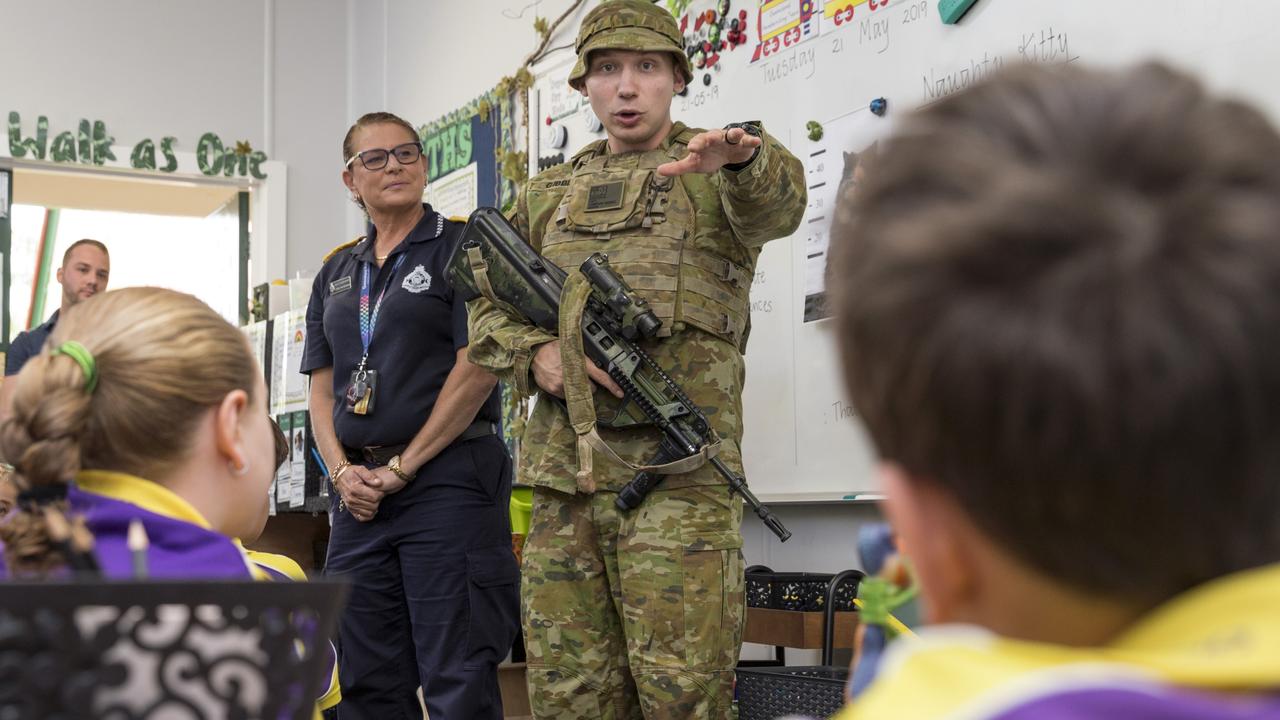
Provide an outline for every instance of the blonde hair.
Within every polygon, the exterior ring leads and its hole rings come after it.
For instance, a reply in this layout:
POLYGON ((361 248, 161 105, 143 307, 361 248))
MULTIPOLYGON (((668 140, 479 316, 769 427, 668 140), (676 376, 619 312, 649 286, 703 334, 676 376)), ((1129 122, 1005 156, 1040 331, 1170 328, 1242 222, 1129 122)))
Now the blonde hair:
MULTIPOLYGON (((73 358, 46 350, 31 359, 17 375, 6 380, 15 383, 10 417, 0 427, 0 450, 15 469, 15 484, 25 492, 55 489, 73 479, 82 468, 117 471, 145 478, 164 477, 183 461, 200 418, 236 388, 255 395, 257 367, 244 335, 196 297, 162 288, 129 288, 97 295, 75 306, 60 318, 47 344, 51 349, 73 339, 92 353, 97 375, 96 389, 86 391, 86 373, 73 358)), ((52 546, 42 511, 28 503, 23 503, 0 529, 9 569, 43 572, 62 563, 52 546)))

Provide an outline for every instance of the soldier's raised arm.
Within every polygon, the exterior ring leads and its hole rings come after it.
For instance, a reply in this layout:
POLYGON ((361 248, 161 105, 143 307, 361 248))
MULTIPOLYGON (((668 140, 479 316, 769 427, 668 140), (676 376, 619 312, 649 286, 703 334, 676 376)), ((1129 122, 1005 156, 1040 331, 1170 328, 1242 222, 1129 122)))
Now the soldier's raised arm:
POLYGON ((807 196, 803 164, 756 122, 732 123, 722 129, 702 131, 687 142, 688 153, 680 159, 666 163, 657 169, 660 174, 669 176, 695 174, 706 174, 718 188, 723 211, 737 239, 748 247, 758 247, 768 241, 789 235, 798 227, 805 209, 807 196))
POLYGON ((764 129, 759 128, 761 144, 756 155, 745 167, 737 168, 727 165, 720 169, 720 192, 726 217, 738 239, 747 246, 759 246, 770 240, 787 236, 794 232, 801 222, 807 200, 804 167, 800 161, 764 129))

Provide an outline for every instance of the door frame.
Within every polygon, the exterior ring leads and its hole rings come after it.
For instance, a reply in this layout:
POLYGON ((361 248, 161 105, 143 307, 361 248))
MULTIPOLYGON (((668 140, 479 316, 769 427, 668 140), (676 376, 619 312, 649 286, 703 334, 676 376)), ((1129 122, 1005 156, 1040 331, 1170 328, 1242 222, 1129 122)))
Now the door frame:
MULTIPOLYGON (((235 188, 238 192, 239 224, 239 281, 241 298, 237 305, 242 323, 248 321, 249 287, 286 276, 287 198, 287 164, 270 159, 260 166, 267 175, 265 179, 237 177, 231 178, 181 173, 167 174, 121 167, 93 166, 0 156, 0 178, 8 210, 0 220, 0 312, 0 350, 7 351, 14 330, 10 323, 11 261, 11 209, 15 177, 24 169, 91 174, 120 177, 147 182, 212 185, 235 188)), ((195 154, 178 152, 177 157, 187 166, 195 165, 195 154)))

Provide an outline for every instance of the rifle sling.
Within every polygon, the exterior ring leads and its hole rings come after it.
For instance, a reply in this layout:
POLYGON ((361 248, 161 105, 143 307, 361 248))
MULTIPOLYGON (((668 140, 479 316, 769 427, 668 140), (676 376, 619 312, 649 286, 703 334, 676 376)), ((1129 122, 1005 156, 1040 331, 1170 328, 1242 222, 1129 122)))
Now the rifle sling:
POLYGON ((587 277, 581 273, 569 273, 562 290, 558 323, 563 376, 563 390, 571 425, 577 437, 577 451, 579 466, 576 476, 579 491, 588 494, 595 493, 596 486, 592 473, 591 449, 586 438, 594 429, 597 420, 592 393, 592 386, 587 373, 582 328, 582 316, 592 289, 587 277))
POLYGON ((561 297, 560 314, 558 319, 565 400, 571 424, 577 437, 577 450, 579 467, 576 478, 579 491, 588 494, 595 493, 596 485, 592 475, 593 463, 591 451, 595 450, 611 461, 638 473, 643 472, 665 475, 682 474, 696 470, 718 454, 722 445, 720 440, 705 444, 697 453, 672 462, 656 465, 635 465, 620 457, 598 434, 591 382, 587 373, 585 352, 582 333, 582 316, 591 293, 591 287, 586 275, 572 272, 566 280, 561 297))
POLYGON ((467 257, 477 288, 485 298, 512 317, 520 319, 524 319, 524 314, 509 304, 500 299, 494 290, 487 274, 488 266, 478 245, 466 249, 467 257))
POLYGON ((622 458, 601 438, 594 426, 586 436, 586 441, 589 446, 616 463, 624 466, 637 473, 643 472, 661 475, 670 475, 681 474, 694 471, 719 454, 723 443, 719 440, 705 445, 696 453, 678 460, 667 463, 655 465, 637 465, 630 463, 622 458))

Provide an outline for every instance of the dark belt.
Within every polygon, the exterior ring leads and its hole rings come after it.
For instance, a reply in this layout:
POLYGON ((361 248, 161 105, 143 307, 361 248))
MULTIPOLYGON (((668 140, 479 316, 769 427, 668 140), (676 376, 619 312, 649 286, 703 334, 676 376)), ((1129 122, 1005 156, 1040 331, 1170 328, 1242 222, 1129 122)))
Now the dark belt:
MULTIPOLYGON (((348 460, 357 463, 372 463, 380 465, 384 465, 393 457, 400 454, 407 448, 408 443, 394 445, 378 446, 371 446, 360 448, 343 447, 348 460)), ((451 445, 498 433, 498 424, 490 421, 477 420, 472 423, 455 439, 451 445)))

